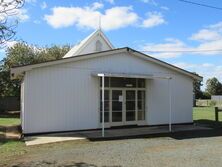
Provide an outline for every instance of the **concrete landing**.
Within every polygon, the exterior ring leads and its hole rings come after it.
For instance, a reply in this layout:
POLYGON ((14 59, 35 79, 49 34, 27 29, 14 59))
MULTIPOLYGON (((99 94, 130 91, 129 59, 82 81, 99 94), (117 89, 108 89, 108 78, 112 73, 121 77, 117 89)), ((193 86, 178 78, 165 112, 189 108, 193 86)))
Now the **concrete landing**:
POLYGON ((70 141, 77 140, 81 140, 86 139, 86 138, 77 134, 70 134, 70 137, 66 135, 69 135, 69 133, 57 133, 55 134, 49 134, 34 136, 25 137, 24 140, 25 140, 25 144, 28 146, 43 144, 53 143, 58 142, 70 141))
MULTIPOLYGON (((27 146, 34 145, 50 143, 67 141, 74 140, 82 140, 86 139, 93 140, 116 139, 125 138, 131 138, 135 137, 158 134, 165 134, 170 133, 169 131, 169 127, 167 126, 155 126, 149 127, 145 126, 147 127, 139 127, 127 128, 109 129, 105 129, 105 136, 103 139, 101 130, 77 131, 79 132, 56 133, 40 135, 25 137, 25 142, 27 146)), ((210 130, 211 128, 202 127, 193 125, 173 125, 172 128, 172 132, 194 131, 203 130, 210 130)))

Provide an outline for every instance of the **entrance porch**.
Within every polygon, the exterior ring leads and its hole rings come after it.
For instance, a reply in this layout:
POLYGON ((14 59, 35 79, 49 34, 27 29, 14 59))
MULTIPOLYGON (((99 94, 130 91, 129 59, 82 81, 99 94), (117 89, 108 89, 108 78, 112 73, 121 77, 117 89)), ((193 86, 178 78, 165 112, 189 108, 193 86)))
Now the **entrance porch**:
POLYGON ((148 120, 149 115, 148 114, 148 95, 149 91, 148 86, 148 81, 155 79, 161 79, 166 80, 167 84, 166 83, 168 89, 167 93, 168 95, 166 101, 169 101, 169 131, 171 131, 171 115, 172 105, 171 98, 172 100, 171 93, 171 89, 170 80, 173 79, 169 76, 162 76, 135 74, 111 73, 92 73, 92 75, 100 78, 100 119, 99 117, 100 122, 100 126, 102 129, 102 135, 104 138, 104 128, 108 128, 116 126, 137 125, 149 125, 148 120))
POLYGON ((172 129, 173 133, 169 133, 168 126, 154 126, 148 127, 150 126, 138 127, 132 127, 108 129, 105 130, 105 137, 102 137, 102 133, 101 130, 94 130, 82 131, 74 132, 58 133, 46 134, 30 136, 25 137, 25 142, 27 146, 34 145, 50 143, 66 141, 77 140, 89 140, 93 141, 100 140, 124 139, 150 137, 161 136, 168 135, 180 132, 198 132, 202 131, 207 132, 213 129, 210 128, 192 125, 191 123, 190 125, 173 125, 172 129))

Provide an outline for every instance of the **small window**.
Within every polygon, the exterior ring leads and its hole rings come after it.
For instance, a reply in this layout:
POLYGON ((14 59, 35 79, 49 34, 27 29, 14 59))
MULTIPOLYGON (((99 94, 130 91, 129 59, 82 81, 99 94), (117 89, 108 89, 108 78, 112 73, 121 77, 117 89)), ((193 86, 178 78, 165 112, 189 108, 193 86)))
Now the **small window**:
POLYGON ((97 52, 102 51, 102 44, 98 39, 96 42, 96 50, 97 52))

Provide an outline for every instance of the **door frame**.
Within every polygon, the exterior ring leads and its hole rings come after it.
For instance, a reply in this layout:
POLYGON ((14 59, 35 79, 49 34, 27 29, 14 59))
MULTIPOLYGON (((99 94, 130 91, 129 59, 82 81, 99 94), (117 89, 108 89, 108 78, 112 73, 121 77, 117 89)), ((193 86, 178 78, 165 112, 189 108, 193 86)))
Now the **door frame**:
MULTIPOLYGON (((146 88, 105 88, 105 90, 109 90, 110 93, 109 94, 110 103, 109 106, 109 125, 112 126, 116 126, 133 125, 144 124, 146 120, 138 120, 138 109, 137 105, 138 103, 137 94, 138 90, 144 90, 146 95, 146 88), (122 105, 122 121, 120 122, 112 122, 112 91, 114 90, 118 90, 122 91, 123 100, 122 105), (126 121, 126 92, 127 90, 131 90, 135 91, 135 120, 133 121, 126 121)), ((145 114, 146 112, 146 106, 144 110, 145 114)), ((146 105, 146 101, 145 99, 145 103, 146 105)))

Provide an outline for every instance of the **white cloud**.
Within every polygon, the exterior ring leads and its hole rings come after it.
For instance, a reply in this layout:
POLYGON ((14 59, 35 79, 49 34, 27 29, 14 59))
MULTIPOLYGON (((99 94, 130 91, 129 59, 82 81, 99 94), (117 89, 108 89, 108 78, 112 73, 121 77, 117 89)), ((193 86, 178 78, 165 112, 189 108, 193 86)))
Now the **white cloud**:
POLYGON ((44 0, 41 5, 41 9, 46 9, 47 8, 47 4, 44 0))
POLYGON ((17 13, 15 16, 17 19, 23 22, 28 20, 30 17, 29 17, 27 9, 17 9, 16 13, 17 13))
MULTIPOLYGON (((103 8, 105 6, 103 4, 98 2, 94 2, 91 7, 91 10, 95 10, 103 8)), ((90 11, 90 8, 89 9, 90 11)))
POLYGON ((193 40, 198 42, 198 46, 191 46, 182 41, 178 39, 171 40, 167 40, 166 39, 164 43, 149 43, 145 44, 142 46, 140 46, 141 50, 146 51, 150 51, 151 55, 155 57, 162 58, 173 58, 178 57, 184 54, 195 55, 221 55, 222 45, 222 22, 212 25, 210 25, 205 28, 200 30, 196 33, 192 34, 188 39, 193 40), (158 52, 153 52, 156 51, 158 52))
POLYGON ((105 31, 112 30, 122 28, 129 26, 141 27, 146 28, 151 28, 166 23, 166 22, 162 14, 158 12, 151 12, 147 13, 147 18, 142 18, 134 11, 132 6, 118 6, 106 9, 102 13, 101 10, 104 6, 103 4, 98 2, 94 2, 94 3, 88 6, 82 7, 56 7, 52 8, 52 13, 44 15, 44 20, 50 25, 54 28, 62 28, 72 26, 76 26, 80 28, 95 29, 99 27, 99 17, 101 20, 101 26, 105 31))
POLYGON ((103 29, 106 30, 116 29, 125 27, 131 25, 136 24, 139 18, 137 14, 132 11, 132 7, 113 7, 115 8, 108 9, 106 10, 104 16, 103 14, 101 20, 102 20, 101 24, 103 29))
POLYGON ((159 7, 163 10, 167 11, 170 10, 169 8, 165 6, 163 6, 159 7))
POLYGON ((32 3, 32 4, 36 3, 37 0, 25 0, 26 3, 32 3))
MULTIPOLYGON (((207 26, 206 28, 200 30, 196 33, 191 36, 190 39, 193 40, 200 42, 199 47, 198 45, 195 49, 198 51, 205 50, 221 50, 222 48, 222 22, 219 22, 219 23, 207 26)), ((206 55, 213 55, 221 53, 220 51, 211 51, 209 52, 199 52, 199 54, 206 55)))
POLYGON ((86 26, 91 28, 95 28, 96 25, 95 20, 98 20, 99 16, 100 13, 95 11, 78 7, 54 7, 52 10, 52 14, 50 15, 45 15, 44 18, 47 22, 50 25, 54 28, 58 28, 67 27, 75 25, 82 26, 86 26), (88 24, 83 23, 86 21, 87 22, 88 20, 88 24))
POLYGON ((158 5, 156 1, 154 0, 139 0, 144 3, 148 3, 156 6, 158 5))
POLYGON ((75 25, 82 28, 89 28, 94 29, 98 28, 98 22, 99 18, 100 16, 102 21, 101 24, 102 28, 105 30, 111 30, 120 28, 136 24, 139 19, 139 17, 133 10, 131 6, 115 7, 108 9, 105 10, 104 14, 103 14, 96 9, 98 9, 104 6, 98 3, 94 3, 90 6, 84 7, 83 8, 79 7, 54 7, 52 10, 52 14, 44 16, 44 20, 46 20, 49 25, 50 25, 54 28, 58 28, 67 27, 75 25))
POLYGON ((178 63, 173 63, 174 65, 187 70, 193 72, 195 72, 202 76, 203 76, 204 80, 204 83, 206 83, 206 80, 210 78, 215 77, 219 79, 221 82, 222 80, 222 67, 221 65, 217 65, 209 63, 196 64, 181 62, 176 62, 178 63))
POLYGON ((14 46, 14 45, 18 43, 18 41, 7 41, 5 44, 5 46, 9 48, 14 46))
POLYGON ((210 27, 210 29, 222 32, 222 22, 218 22, 218 23, 208 26, 209 29, 210 27))
POLYGON ((3 7, 5 11, 6 10, 7 10, 7 14, 3 13, 0 13, 0 19, 2 20, 6 20, 6 19, 10 21, 17 19, 19 21, 23 22, 28 20, 29 19, 28 10, 24 8, 15 9, 14 6, 15 5, 10 5, 5 8, 3 6, 0 6, 0 10, 3 10, 3 7))
POLYGON ((42 22, 39 20, 34 20, 33 23, 36 24, 40 24, 42 22))
POLYGON ((159 58, 175 58, 183 54, 181 53, 183 52, 179 52, 181 50, 187 50, 189 49, 184 42, 181 41, 177 39, 169 38, 164 40, 166 41, 163 43, 157 43, 159 44, 151 43, 146 43, 145 45, 141 46, 140 47, 142 51, 149 51, 147 53, 154 57, 159 58), (179 51, 178 52, 174 52, 177 51, 179 51))
POLYGON ((110 3, 110 4, 114 4, 115 3, 114 0, 104 0, 106 1, 110 3))
POLYGON ((7 48, 13 47, 17 42, 18 44, 18 41, 6 41, 6 43, 5 41, 3 45, 0 49, 0 52, 5 54, 7 48))
POLYGON ((222 47, 222 37, 221 39, 213 41, 205 42, 200 44, 196 49, 196 51, 200 51, 196 53, 199 53, 197 54, 206 55, 221 55, 222 51, 221 53, 222 47), (206 51, 201 51, 203 50, 208 50, 206 51))
POLYGON ((197 33, 193 34, 190 38, 191 40, 202 41, 212 41, 217 40, 221 38, 221 34, 218 33, 218 32, 207 29, 203 29, 201 30, 197 33))
POLYGON ((144 21, 143 19, 142 27, 149 28, 153 27, 166 23, 166 21, 164 19, 162 14, 157 12, 150 12, 147 14, 148 16, 144 21))

